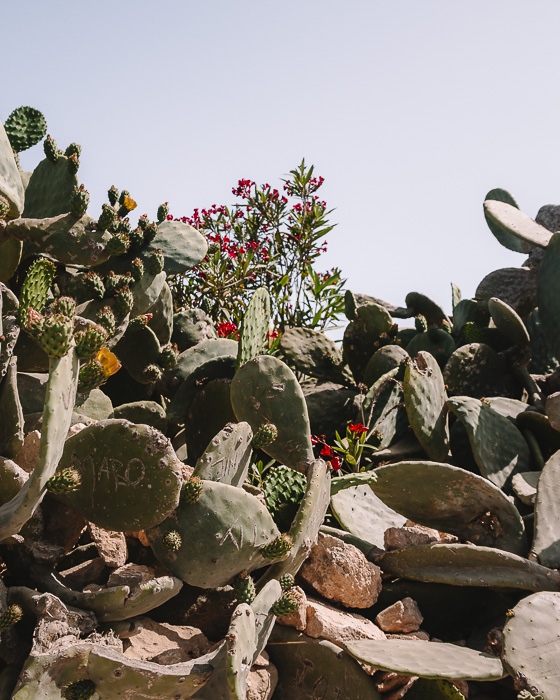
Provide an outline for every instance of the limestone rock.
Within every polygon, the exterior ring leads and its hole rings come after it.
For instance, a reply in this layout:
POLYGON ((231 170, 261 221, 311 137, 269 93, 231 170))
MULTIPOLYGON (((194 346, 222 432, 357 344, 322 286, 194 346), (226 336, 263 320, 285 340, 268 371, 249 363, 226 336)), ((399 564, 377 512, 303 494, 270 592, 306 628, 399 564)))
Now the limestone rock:
POLYGON ((38 430, 33 430, 26 435, 22 446, 15 457, 14 460, 23 470, 29 473, 33 471, 38 457, 41 434, 38 430))
POLYGON ((384 639, 386 636, 382 630, 371 621, 359 615, 342 611, 332 606, 313 599, 308 599, 307 606, 307 625, 304 632, 308 637, 325 639, 337 644, 344 641, 366 639, 384 639))
POLYGON ((114 570, 109 577, 107 584, 108 587, 115 586, 128 585, 131 589, 154 578, 155 574, 155 569, 146 566, 129 563, 114 570))
POLYGON ((401 633, 407 633, 419 630, 423 617, 416 602, 411 597, 406 597, 390 606, 381 612, 376 616, 375 621, 384 632, 401 633))
POLYGON ((275 666, 269 660, 267 652, 263 651, 259 656, 253 665, 247 677, 247 689, 246 700, 270 700, 278 682, 278 672, 275 666))
POLYGON ((88 523, 88 530, 92 539, 95 544, 101 558, 109 568, 117 569, 125 564, 128 556, 126 539, 124 533, 109 531, 92 523, 88 523))
POLYGON ((381 576, 380 569, 375 565, 367 561, 363 553, 355 547, 333 536, 319 533, 318 540, 311 550, 308 558, 304 563, 300 571, 302 579, 324 597, 350 608, 369 608, 376 602, 381 589, 381 576))

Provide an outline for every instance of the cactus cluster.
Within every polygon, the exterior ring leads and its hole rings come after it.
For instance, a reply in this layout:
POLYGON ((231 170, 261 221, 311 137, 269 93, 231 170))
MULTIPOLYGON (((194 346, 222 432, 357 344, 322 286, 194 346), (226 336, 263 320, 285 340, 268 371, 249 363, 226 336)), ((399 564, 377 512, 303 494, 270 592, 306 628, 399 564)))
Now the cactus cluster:
POLYGON ((145 215, 130 221, 137 204, 129 192, 112 186, 97 219, 88 215, 89 194, 78 178, 81 148, 72 143, 63 152, 49 135, 44 141, 45 157, 32 173, 22 173, 15 154, 45 138, 47 124, 41 114, 27 106, 12 113, 0 131, 0 279, 0 550, 7 588, 0 586, 0 630, 10 639, 0 646, 0 687, 6 698, 181 697, 245 699, 249 672, 266 645, 281 674, 275 699, 312 697, 318 688, 333 687, 324 697, 381 698, 364 667, 417 678, 405 697, 465 698, 453 681, 484 685, 492 697, 556 699, 560 642, 560 537, 558 502, 560 475, 560 277, 560 207, 545 206, 533 222, 504 190, 491 190, 483 206, 491 232, 508 248, 529 256, 523 267, 498 270, 481 281, 473 299, 463 299, 454 285, 451 315, 422 293, 409 292, 402 307, 348 290, 345 300, 346 326, 341 347, 314 328, 284 328, 277 343, 269 343, 271 300, 266 288, 257 288, 245 310, 237 340, 223 337, 202 308, 176 310, 169 277, 182 275, 205 259, 209 245, 199 230, 170 217, 167 203, 159 207, 153 222, 145 215), (277 626, 275 620, 297 610, 296 577, 321 529, 356 546, 384 572, 380 606, 410 595, 420 602, 427 629, 444 643, 413 639, 353 640, 340 647, 277 626), (234 603, 223 641, 198 659, 168 664, 136 661, 115 647, 140 615, 163 611, 202 588, 209 596, 229 594, 234 603), (408 522, 444 534, 432 541, 390 546, 387 532, 408 522), (102 530, 118 538, 131 575, 118 577, 94 533, 102 530), (71 644, 47 643, 44 629, 54 617, 71 644), (484 638, 490 629, 501 642, 487 654, 484 638))

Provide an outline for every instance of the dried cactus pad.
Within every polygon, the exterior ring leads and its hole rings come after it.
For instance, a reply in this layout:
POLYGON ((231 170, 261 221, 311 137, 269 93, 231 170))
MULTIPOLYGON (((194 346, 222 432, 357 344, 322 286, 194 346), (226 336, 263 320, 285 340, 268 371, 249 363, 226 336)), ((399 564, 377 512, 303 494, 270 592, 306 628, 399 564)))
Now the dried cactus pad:
POLYGON ((81 475, 81 487, 63 498, 88 520, 107 529, 117 531, 128 531, 148 528, 160 523, 174 510, 178 503, 182 481, 181 465, 169 441, 158 430, 146 425, 136 425, 125 420, 108 419, 88 427, 67 440, 58 470, 73 466, 81 475))

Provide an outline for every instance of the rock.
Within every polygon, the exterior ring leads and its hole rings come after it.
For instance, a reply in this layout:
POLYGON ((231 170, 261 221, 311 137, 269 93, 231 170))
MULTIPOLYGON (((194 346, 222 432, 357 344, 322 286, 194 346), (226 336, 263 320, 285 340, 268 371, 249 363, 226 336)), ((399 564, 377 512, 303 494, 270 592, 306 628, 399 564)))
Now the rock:
POLYGON ((41 434, 38 430, 33 430, 26 435, 22 446, 13 460, 25 471, 29 473, 33 471, 38 457, 41 434))
POLYGON ((333 536, 319 533, 318 540, 311 550, 308 558, 304 563, 300 571, 301 578, 321 595, 330 600, 339 602, 346 607, 353 608, 369 608, 376 602, 381 589, 381 576, 380 569, 375 565, 367 561, 363 553, 355 547, 333 536))
POLYGON ((427 533, 424 529, 414 526, 412 527, 407 526, 403 527, 391 527, 384 531, 384 546, 387 551, 402 549, 412 546, 423 545, 439 541, 438 531, 433 530, 435 534, 427 533))
POLYGON ((75 590, 82 590, 88 584, 93 583, 102 584, 102 576, 106 569, 104 561, 99 557, 82 562, 70 568, 60 572, 60 576, 67 586, 75 590))
POLYGON ((424 630, 421 629, 414 632, 397 634, 397 633, 393 634, 389 633, 386 634, 387 639, 418 639, 426 641, 430 641, 430 635, 424 630))
POLYGON ((412 677, 410 676, 387 671, 379 671, 376 675, 374 679, 378 692, 382 694, 401 689, 404 687, 409 688, 411 680, 416 680, 416 677, 412 677))
POLYGON ((339 610, 332 606, 313 599, 308 599, 307 606, 307 625, 304 632, 308 637, 326 639, 336 644, 344 641, 366 639, 383 639, 387 636, 380 628, 371 621, 357 614, 350 613, 339 610))
POLYGON ((407 633, 419 630, 423 617, 416 602, 411 597, 406 597, 390 606, 381 612, 376 616, 375 621, 384 632, 401 633, 407 633))
POLYGON ((132 589, 145 582, 149 581, 155 577, 155 570, 150 567, 129 563, 114 570, 109 577, 107 583, 107 587, 126 585, 132 589))
POLYGON ((560 430, 560 392, 555 392, 547 396, 545 406, 546 414, 552 427, 556 430, 560 430))
POLYGON ((263 651, 252 666, 247 678, 247 689, 246 700, 270 700, 278 682, 278 672, 275 666, 269 660, 267 652, 263 651))
POLYGON ((124 533, 109 531, 92 523, 88 523, 88 530, 91 537, 96 546, 100 557, 109 568, 117 569, 125 564, 128 556, 126 539, 124 533))
POLYGON ((298 586, 293 586, 290 591, 294 600, 297 604, 297 609, 292 613, 277 618, 277 622, 283 625, 292 627, 299 631, 303 631, 306 629, 307 621, 307 598, 304 591, 298 586))
POLYGON ((204 634, 197 628, 188 626, 179 626, 166 623, 158 623, 147 617, 139 617, 142 627, 141 631, 124 641, 124 654, 128 658, 154 662, 166 665, 184 662, 205 654, 209 649, 211 644, 204 634))

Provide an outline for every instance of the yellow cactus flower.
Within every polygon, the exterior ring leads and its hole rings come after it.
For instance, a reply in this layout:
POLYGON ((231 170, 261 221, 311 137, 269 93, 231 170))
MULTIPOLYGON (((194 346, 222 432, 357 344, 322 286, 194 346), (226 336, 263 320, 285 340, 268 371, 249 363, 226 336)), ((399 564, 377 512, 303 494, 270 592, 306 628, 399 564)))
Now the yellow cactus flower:
POLYGON ((133 210, 137 207, 137 204, 135 200, 131 197, 127 195, 125 195, 123 199, 123 205, 129 212, 133 210))
POLYGON ((98 352, 95 359, 102 365, 104 375, 108 378, 120 370, 121 364, 117 356, 106 347, 102 347, 98 352))

